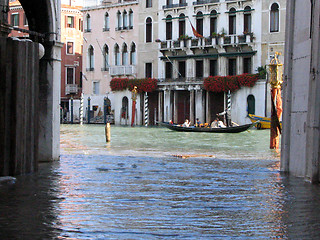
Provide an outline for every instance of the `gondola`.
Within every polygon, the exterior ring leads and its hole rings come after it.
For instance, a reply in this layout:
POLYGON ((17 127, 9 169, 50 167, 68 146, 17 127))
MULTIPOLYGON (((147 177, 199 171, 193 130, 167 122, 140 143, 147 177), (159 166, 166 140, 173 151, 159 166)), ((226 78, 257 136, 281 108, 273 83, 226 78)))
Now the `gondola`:
POLYGON ((247 130, 251 127, 255 125, 258 122, 254 123, 236 126, 221 128, 200 127, 190 126, 192 127, 185 127, 175 124, 171 124, 167 122, 159 122, 160 125, 165 127, 171 130, 183 132, 199 132, 218 133, 236 133, 243 132, 247 130))
MULTIPOLYGON (((253 123, 257 122, 258 121, 260 122, 256 124, 257 129, 270 129, 271 123, 271 118, 258 116, 257 115, 249 114, 248 117, 251 121, 253 123)), ((280 126, 282 127, 282 122, 280 122, 280 126)))

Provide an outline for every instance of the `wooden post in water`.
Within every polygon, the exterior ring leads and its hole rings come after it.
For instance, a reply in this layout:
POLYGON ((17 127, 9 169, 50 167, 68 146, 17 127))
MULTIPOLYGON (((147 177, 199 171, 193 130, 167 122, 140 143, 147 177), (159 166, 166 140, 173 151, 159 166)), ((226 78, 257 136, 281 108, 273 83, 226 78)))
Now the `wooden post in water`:
POLYGON ((111 140, 111 134, 110 127, 111 129, 110 124, 109 122, 108 122, 105 127, 105 130, 106 142, 110 142, 111 140))

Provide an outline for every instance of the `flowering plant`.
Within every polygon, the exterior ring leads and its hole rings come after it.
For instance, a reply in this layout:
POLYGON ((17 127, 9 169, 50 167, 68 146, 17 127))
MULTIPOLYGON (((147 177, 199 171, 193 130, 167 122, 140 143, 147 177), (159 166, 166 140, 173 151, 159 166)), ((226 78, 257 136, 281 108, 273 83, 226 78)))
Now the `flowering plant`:
POLYGON ((111 90, 114 91, 121 91, 127 89, 131 91, 133 90, 134 86, 137 86, 137 91, 141 93, 142 92, 151 92, 156 90, 157 86, 157 80, 152 78, 135 79, 121 78, 113 78, 110 83, 111 90))
POLYGON ((204 87, 207 91, 218 92, 226 92, 230 91, 233 92, 239 89, 243 86, 248 87, 253 87, 258 79, 259 79, 259 75, 257 74, 240 74, 242 75, 230 76, 211 76, 207 78, 204 79, 204 87))

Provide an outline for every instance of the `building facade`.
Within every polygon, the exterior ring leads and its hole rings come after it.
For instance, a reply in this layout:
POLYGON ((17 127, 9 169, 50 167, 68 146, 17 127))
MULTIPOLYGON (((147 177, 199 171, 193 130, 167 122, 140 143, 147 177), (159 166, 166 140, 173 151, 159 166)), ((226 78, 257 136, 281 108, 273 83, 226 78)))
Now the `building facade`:
MULTIPOLYGON (((101 122, 105 113, 109 119, 117 124, 129 124, 129 118, 131 115, 131 94, 129 91, 115 92, 111 92, 110 83, 112 78, 137 78, 137 62, 138 60, 137 51, 139 35, 138 34, 138 1, 109 2, 103 1, 97 6, 88 6, 83 9, 84 23, 84 49, 83 70, 85 79, 83 83, 84 102, 85 116, 94 119, 91 121, 101 122)), ((138 99, 136 107, 140 107, 138 99)), ((141 118, 141 114, 136 116, 141 118)))
MULTIPOLYGON (((250 122, 246 115, 250 113, 262 116, 270 116, 269 98, 270 94, 269 87, 266 78, 258 80, 253 88, 243 87, 239 90, 231 93, 225 92, 214 93, 205 89, 204 84, 204 79, 210 76, 234 76, 244 74, 253 74, 264 68, 275 52, 282 52, 284 43, 284 31, 285 1, 268 1, 246 0, 239 1, 227 0, 196 1, 152 0, 147 0, 143 2, 103 3, 99 6, 87 8, 83 13, 94 14, 101 11, 99 19, 103 19, 103 10, 108 8, 114 12, 112 16, 116 25, 124 12, 124 4, 135 4, 136 8, 133 15, 138 28, 133 28, 134 36, 137 36, 137 56, 134 74, 123 74, 111 75, 111 69, 103 76, 95 71, 89 71, 85 73, 88 80, 86 94, 91 94, 90 99, 99 99, 94 105, 96 109, 100 109, 94 116, 98 115, 103 107, 104 99, 107 95, 111 98, 113 103, 112 107, 116 124, 122 122, 123 108, 127 109, 125 116, 131 116, 130 92, 118 91, 110 93, 111 89, 107 89, 109 80, 115 77, 144 78, 155 78, 159 81, 157 91, 138 95, 136 124, 144 124, 145 104, 148 104, 147 122, 152 125, 157 121, 173 121, 181 124, 187 117, 193 124, 198 117, 201 122, 212 122, 217 114, 224 111, 227 106, 227 98, 231 99, 231 113, 233 121, 242 124, 250 122), (99 81, 105 87, 94 94, 95 85, 100 86, 99 81), (139 15, 134 14, 138 11, 139 15)), ((99 29, 99 33, 85 32, 86 47, 88 54, 90 45, 95 49, 99 48, 97 43, 105 41, 110 46, 109 38, 114 38, 120 48, 110 55, 115 64, 123 65, 121 59, 123 50, 120 46, 130 31, 122 31, 122 40, 116 28, 105 34, 99 29), (98 36, 106 36, 97 42, 98 36), (119 61, 115 56, 119 55, 119 61)), ((103 65, 102 56, 95 56, 91 62, 95 61, 99 66, 103 65)), ((102 30, 101 22, 93 24, 102 30)))

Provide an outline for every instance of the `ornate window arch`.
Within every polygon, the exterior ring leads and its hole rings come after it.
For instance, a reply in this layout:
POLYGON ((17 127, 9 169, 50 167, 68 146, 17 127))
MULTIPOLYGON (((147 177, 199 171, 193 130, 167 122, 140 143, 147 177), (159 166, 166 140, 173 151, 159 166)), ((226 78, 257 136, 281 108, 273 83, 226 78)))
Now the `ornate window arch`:
POLYGON ((270 32, 279 32, 279 5, 277 3, 273 3, 271 6, 270 13, 270 32))

